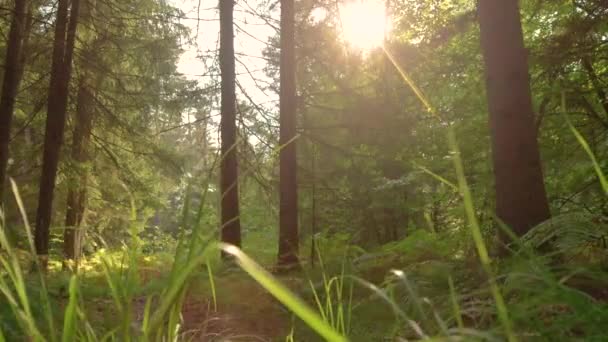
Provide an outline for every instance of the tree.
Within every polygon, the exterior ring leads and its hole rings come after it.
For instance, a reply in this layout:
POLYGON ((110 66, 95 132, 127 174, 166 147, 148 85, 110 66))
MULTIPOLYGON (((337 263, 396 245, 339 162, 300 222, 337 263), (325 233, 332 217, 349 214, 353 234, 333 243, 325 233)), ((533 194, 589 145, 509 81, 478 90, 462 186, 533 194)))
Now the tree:
POLYGON ((84 214, 86 202, 88 173, 86 164, 89 160, 88 151, 88 147, 91 133, 92 117, 92 98, 91 91, 86 82, 88 75, 85 73, 79 83, 78 90, 75 121, 72 138, 71 155, 72 161, 77 164, 77 173, 74 183, 68 190, 66 212, 64 236, 64 255, 66 260, 78 262, 80 255, 82 235, 81 225, 84 214))
POLYGON ((0 101, 0 203, 2 202, 9 156, 9 141, 15 101, 17 96, 23 68, 21 64, 21 57, 27 13, 26 15, 27 0, 16 0, 8 38, 4 68, 4 76, 2 86, 2 91, 0 101))
POLYGON ((220 179, 221 201, 221 241, 238 246, 241 246, 241 236, 239 212, 238 185, 237 145, 236 108, 236 95, 235 86, 236 82, 234 44, 234 26, 233 22, 234 0, 220 0, 219 4, 220 20, 220 49, 219 56, 220 60, 221 82, 221 171, 220 179))
POLYGON ((298 264, 298 247, 299 243, 298 230, 298 200, 297 177, 296 140, 296 83, 295 38, 295 12, 293 0, 281 0, 280 48, 280 137, 279 141, 280 149, 280 214, 278 260, 279 266, 286 266, 298 264))
POLYGON ((496 214, 518 235, 522 235, 534 226, 550 217, 550 213, 545 189, 536 130, 527 60, 527 51, 524 45, 519 9, 517 0, 480 0, 479 5, 479 20, 481 35, 481 46, 485 64, 487 99, 489 108, 496 198, 496 214))
POLYGON ((42 268, 46 269, 48 258, 49 228, 51 223, 53 198, 60 151, 63 140, 65 126, 69 86, 71 75, 72 63, 80 1, 73 0, 68 12, 68 0, 59 0, 57 10, 55 26, 50 84, 48 96, 42 171, 40 182, 38 201, 38 209, 36 217, 35 236, 36 251, 41 260, 42 268))

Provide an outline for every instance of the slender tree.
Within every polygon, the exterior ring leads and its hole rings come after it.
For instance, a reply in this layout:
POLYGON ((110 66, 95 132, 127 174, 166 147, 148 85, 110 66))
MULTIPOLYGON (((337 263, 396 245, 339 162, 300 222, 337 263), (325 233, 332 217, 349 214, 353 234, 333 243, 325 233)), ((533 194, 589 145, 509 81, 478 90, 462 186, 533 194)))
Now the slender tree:
POLYGON ((489 107, 496 197, 496 210, 498 217, 506 223, 516 234, 521 235, 537 224, 549 218, 550 214, 544 183, 533 109, 526 50, 524 45, 520 14, 517 0, 480 0, 478 4, 482 51, 485 63, 487 98, 489 107))
POLYGON ((295 38, 295 12, 293 0, 281 0, 280 49, 280 137, 279 141, 280 147, 280 215, 278 259, 278 266, 285 266, 297 265, 298 261, 299 238, 298 233, 298 200, 296 146, 296 91, 295 38))
POLYGON ((221 198, 221 241, 238 246, 241 246, 241 234, 239 212, 237 154, 237 147, 236 140, 237 136, 236 117, 236 96, 235 85, 236 81, 235 68, 233 11, 234 11, 234 0, 219 0, 220 22, 220 56, 221 82, 221 172, 220 178, 221 198))
POLYGON ((9 142, 15 101, 18 91, 23 69, 21 65, 22 46, 27 18, 26 10, 27 6, 27 0, 15 0, 14 12, 12 17, 6 51, 2 89, 0 100, 0 203, 2 202, 9 156, 9 142))
POLYGON ((65 126, 68 97, 69 84, 71 76, 73 53, 78 19, 80 0, 72 0, 70 9, 68 11, 68 0, 58 0, 54 37, 51 76, 48 96, 42 171, 39 188, 38 209, 36 217, 35 236, 35 246, 43 268, 46 269, 48 258, 49 229, 51 221, 55 183, 60 151, 63 140, 65 126))
POLYGON ((67 204, 64 235, 64 254, 66 261, 78 262, 80 255, 82 235, 81 224, 83 219, 86 203, 88 172, 85 165, 89 160, 88 147, 91 133, 92 119, 92 95, 85 80, 89 77, 85 74, 80 81, 78 89, 75 122, 73 133, 71 151, 71 158, 74 163, 78 164, 78 173, 73 184, 69 188, 67 196, 67 204))

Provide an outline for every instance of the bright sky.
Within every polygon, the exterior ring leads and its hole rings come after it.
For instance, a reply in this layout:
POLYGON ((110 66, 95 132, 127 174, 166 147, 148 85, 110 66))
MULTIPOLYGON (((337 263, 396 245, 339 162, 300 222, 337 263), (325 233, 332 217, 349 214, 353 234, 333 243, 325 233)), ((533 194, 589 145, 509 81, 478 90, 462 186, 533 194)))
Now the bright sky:
MULTIPOLYGON (((235 2, 235 44, 237 83, 237 96, 240 101, 253 101, 255 105, 269 111, 278 111, 278 94, 267 89, 270 81, 263 69, 268 65, 262 54, 270 38, 277 34, 274 28, 259 15, 266 14, 266 8, 258 9, 259 0, 240 0, 235 2)), ((219 75, 210 75, 213 66, 217 64, 217 55, 219 36, 219 25, 218 0, 168 0, 174 5, 180 8, 185 15, 182 23, 191 29, 191 34, 194 40, 183 47, 185 51, 182 56, 177 70, 191 79, 196 80, 202 85, 209 85, 214 78, 219 81, 219 75)), ((385 12, 385 2, 381 0, 348 0, 340 4, 341 27, 343 39, 353 48, 365 52, 382 45, 388 29, 385 12)), ((279 24, 280 9, 277 5, 269 19, 276 28, 279 24)), ((327 13, 321 9, 312 13, 312 20, 321 20, 327 13)), ((183 120, 188 123, 193 118, 186 112, 183 120)), ((257 139, 253 139, 252 143, 257 144, 257 139)))
MULTIPOLYGON (((278 100, 276 94, 262 91, 269 81, 263 70, 266 64, 262 54, 270 37, 277 33, 265 20, 260 18, 259 14, 266 14, 266 9, 257 9, 260 0, 240 0, 235 2, 235 44, 237 81, 241 84, 247 93, 257 104, 270 108, 274 106, 273 102, 278 100)), ((209 67, 197 55, 214 56, 218 46, 219 26, 218 0, 169 0, 186 14, 183 23, 191 29, 196 41, 185 47, 185 51, 179 64, 179 71, 192 79, 196 79, 203 83, 210 82, 209 67)), ((381 0, 352 0, 340 2, 340 13, 343 39, 354 48, 365 51, 382 45, 386 33, 390 28, 386 21, 385 2, 381 0)), ((272 14, 273 25, 278 26, 279 10, 278 5, 272 14)), ((324 17, 326 13, 322 10, 313 13, 313 17, 324 17)), ((218 58, 209 58, 207 63, 215 63, 218 58)))
MULTIPOLYGON (((254 14, 257 9, 257 0, 236 1, 234 18, 235 22, 235 45, 237 82, 241 84, 246 93, 259 105, 270 109, 275 107, 279 97, 271 91, 262 91, 267 87, 269 80, 263 70, 266 64, 262 54, 270 37, 275 35, 275 30, 254 14)), ((215 56, 218 47, 219 33, 219 25, 218 0, 171 0, 172 3, 183 11, 187 17, 181 22, 190 28, 195 41, 184 47, 185 51, 178 65, 178 71, 190 78, 198 81, 203 84, 207 84, 211 81, 210 68, 218 60, 215 56), (207 66, 198 56, 207 56, 207 66)), ((237 93, 240 99, 247 102, 247 99, 237 87, 237 93)))

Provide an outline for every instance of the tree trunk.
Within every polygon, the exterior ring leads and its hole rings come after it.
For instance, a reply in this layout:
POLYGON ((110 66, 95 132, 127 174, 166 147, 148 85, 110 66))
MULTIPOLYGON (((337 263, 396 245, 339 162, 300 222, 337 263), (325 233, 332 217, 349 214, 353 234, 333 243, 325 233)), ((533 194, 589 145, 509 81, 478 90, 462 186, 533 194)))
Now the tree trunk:
POLYGON ((299 237, 298 232, 298 201, 296 147, 296 90, 295 31, 295 12, 293 0, 281 0, 280 55, 280 137, 279 141, 280 147, 280 217, 278 259, 278 266, 292 266, 298 264, 299 237))
POLYGON ((48 97, 42 171, 40 182, 38 209, 36 217, 35 236, 36 251, 40 259, 42 268, 46 269, 48 258, 49 229, 52 213, 52 205, 60 151, 63 140, 67 109, 69 85, 79 7, 79 0, 73 0, 68 21, 68 0, 59 0, 55 26, 51 76, 48 97))
POLYGON ((85 164, 89 161, 88 148, 90 138, 92 122, 92 98, 84 77, 79 84, 75 122, 72 145, 71 156, 73 162, 79 166, 75 168, 79 171, 75 178, 76 181, 71 185, 68 191, 64 236, 64 254, 66 261, 72 261, 76 268, 80 256, 82 235, 81 225, 85 209, 86 202, 88 171, 85 164))
POLYGON ((236 123, 236 101, 235 84, 236 80, 235 71, 234 38, 233 13, 234 7, 234 0, 220 0, 219 4, 220 20, 220 58, 221 80, 221 181, 221 241, 238 246, 241 246, 241 234, 239 212, 237 154, 236 136, 237 132, 236 123))
POLYGON ((317 226, 316 205, 317 205, 316 198, 316 147, 311 140, 311 172, 312 174, 311 179, 312 183, 311 190, 311 242, 310 259, 311 267, 314 268, 315 264, 315 260, 317 256, 316 243, 317 226))
POLYGON ((4 75, 0 100, 0 205, 3 198, 9 155, 9 146, 10 134, 15 102, 17 95, 21 78, 22 69, 21 64, 22 45, 26 22, 26 16, 27 0, 15 0, 15 5, 8 38, 4 68, 4 75))
POLYGON ((498 217, 502 220, 518 235, 522 235, 534 226, 550 217, 550 213, 544 185, 539 149, 535 127, 527 60, 527 51, 524 44, 518 4, 518 0, 480 0, 478 5, 481 36, 481 46, 485 63, 486 85, 490 118, 496 198, 496 210, 498 217))

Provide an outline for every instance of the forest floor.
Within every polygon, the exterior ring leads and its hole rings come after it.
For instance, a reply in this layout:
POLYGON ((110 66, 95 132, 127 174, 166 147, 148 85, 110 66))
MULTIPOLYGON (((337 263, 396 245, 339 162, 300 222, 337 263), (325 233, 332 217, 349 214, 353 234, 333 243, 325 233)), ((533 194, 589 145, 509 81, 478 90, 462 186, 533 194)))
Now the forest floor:
MULTIPOLYGON (((291 325, 291 314, 256 282, 240 271, 234 271, 234 273, 214 276, 215 296, 210 288, 210 282, 202 274, 191 282, 181 310, 180 336, 187 341, 272 341, 283 340, 289 333, 291 325)), ((90 321, 101 322, 109 328, 116 324, 117 313, 110 295, 101 289, 103 279, 91 278, 85 284, 88 301, 87 309, 90 321)), ((143 288, 133 300, 133 316, 135 320, 134 326, 142 325, 148 292, 166 281, 163 277, 165 272, 142 270, 141 279, 151 286, 147 289, 143 288)), ((62 293, 56 298, 60 307, 67 305, 67 296, 63 290, 56 290, 62 286, 58 283, 51 287, 51 293, 62 293)), ((281 280, 288 284, 290 279, 286 278, 281 280)))
POLYGON ((233 341, 273 341, 283 338, 289 334, 290 320, 288 311, 282 307, 271 295, 252 280, 241 277, 231 279, 217 278, 217 308, 214 308, 213 299, 206 290, 192 289, 187 297, 182 310, 183 321, 182 334, 187 340, 204 341, 219 339, 227 339, 233 341))
MULTIPOLYGON (((504 330, 497 317, 496 305, 488 286, 487 278, 471 248, 463 250, 456 239, 418 231, 405 239, 359 255, 346 258, 349 247, 341 241, 328 240, 323 253, 323 265, 304 264, 301 270, 275 275, 277 279, 321 315, 328 324, 347 333, 351 342, 425 340, 428 336, 453 337, 468 341, 473 335, 485 340, 503 340, 504 330)), ((605 326, 608 322, 608 273, 605 266, 593 267, 585 258, 584 267, 579 264, 552 266, 550 259, 536 257, 531 259, 514 256, 493 264, 508 310, 509 316, 521 340, 606 340, 605 326)), ((252 278, 234 264, 221 262, 217 252, 209 262, 213 271, 202 265, 190 275, 181 312, 180 341, 287 341, 289 336, 296 336, 292 341, 314 342, 323 340, 252 278)), ((92 256, 81 269, 80 295, 87 318, 99 335, 116 330, 121 318, 101 262, 92 256)), ((156 252, 139 256, 137 263, 139 278, 133 288, 131 324, 133 334, 141 334, 144 314, 148 298, 152 297, 152 310, 157 307, 158 298, 168 286, 174 254, 163 252, 156 252)), ((71 277, 56 264, 47 276, 50 295, 58 313, 65 311, 69 298, 67 289, 71 277)), ((0 305, 0 327, 9 340, 14 340, 17 323, 6 305, 0 305)), ((248 254, 268 270, 274 265, 274 250, 249 247, 248 254)), ((33 277, 28 283, 32 296, 40 292, 33 277)), ((124 275, 124 264, 116 263, 114 273, 118 276, 124 275)), ((120 260, 120 252, 107 252, 106 258, 120 260)))
MULTIPOLYGON (((249 276, 233 265, 218 270, 211 281, 206 272, 202 272, 189 284, 188 291, 182 309, 182 317, 181 336, 189 341, 213 341, 218 340, 241 341, 271 341, 284 340, 289 333, 293 323, 291 313, 284 307, 268 292, 249 276)), ((160 285, 166 280, 162 279, 170 270, 161 271, 157 268, 148 267, 141 270, 140 277, 143 283, 153 284, 157 281, 160 285)), ((281 282, 296 291, 301 288, 303 275, 299 273, 287 274, 289 275, 278 276, 281 282)), ((142 317, 147 296, 143 295, 136 300, 136 317, 142 317)))

